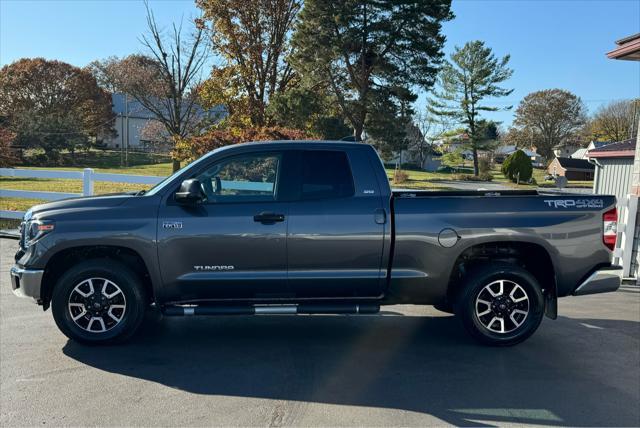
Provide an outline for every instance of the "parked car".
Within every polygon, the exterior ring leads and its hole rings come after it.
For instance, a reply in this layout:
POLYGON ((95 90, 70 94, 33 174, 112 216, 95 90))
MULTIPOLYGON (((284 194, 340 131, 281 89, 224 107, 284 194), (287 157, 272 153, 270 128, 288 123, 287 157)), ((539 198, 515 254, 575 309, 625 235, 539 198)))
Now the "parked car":
POLYGON ((432 305, 457 315, 471 335, 487 345, 512 345, 527 339, 539 326, 544 315, 557 318, 557 297, 615 291, 621 283, 621 270, 610 264, 616 237, 615 197, 599 195, 542 194, 535 191, 470 192, 392 191, 380 160, 372 147, 361 143, 325 142, 262 142, 219 148, 179 171, 146 192, 69 199, 35 206, 25 214, 15 266, 10 270, 14 293, 32 298, 45 309, 51 307, 56 324, 71 339, 86 343, 110 343, 131 337, 152 305, 166 315, 295 314, 369 314, 378 312, 381 305, 402 304, 432 305))

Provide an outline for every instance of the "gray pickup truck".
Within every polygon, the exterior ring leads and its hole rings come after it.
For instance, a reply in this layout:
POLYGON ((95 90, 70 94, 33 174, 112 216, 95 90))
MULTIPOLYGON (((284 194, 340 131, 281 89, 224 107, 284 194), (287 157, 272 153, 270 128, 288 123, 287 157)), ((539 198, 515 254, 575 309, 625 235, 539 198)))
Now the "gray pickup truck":
POLYGON ((111 343, 131 337, 150 308, 167 315, 330 314, 371 314, 379 311, 380 305, 401 304, 435 305, 440 310, 455 313, 472 336, 485 344, 512 345, 527 339, 538 327, 544 315, 556 319, 558 297, 615 291, 621 283, 621 269, 610 264, 616 237, 615 197, 599 195, 542 194, 535 191, 473 192, 392 191, 382 164, 373 147, 361 143, 290 141, 240 144, 215 150, 145 192, 70 199, 35 206, 28 211, 21 226, 20 248, 10 273, 15 294, 32 298, 46 310, 50 305, 56 324, 69 338, 86 343, 111 343))

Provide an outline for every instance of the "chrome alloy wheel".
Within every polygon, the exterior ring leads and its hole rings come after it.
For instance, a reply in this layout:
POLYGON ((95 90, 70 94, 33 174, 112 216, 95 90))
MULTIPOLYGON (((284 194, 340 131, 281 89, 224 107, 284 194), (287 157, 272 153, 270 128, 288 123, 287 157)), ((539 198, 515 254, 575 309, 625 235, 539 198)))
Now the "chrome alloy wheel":
POLYGON ((86 331, 92 333, 103 333, 110 330, 120 323, 124 317, 126 310, 126 300, 124 294, 118 285, 111 281, 104 278, 91 278, 82 281, 76 285, 69 296, 68 305, 69 314, 76 325, 86 331))
POLYGON ((500 334, 506 334, 512 332, 522 325, 527 318, 529 313, 529 297, 523 287, 516 283, 510 280, 497 280, 490 283, 483 288, 477 296, 475 303, 475 309, 476 317, 485 328, 492 332, 500 334))

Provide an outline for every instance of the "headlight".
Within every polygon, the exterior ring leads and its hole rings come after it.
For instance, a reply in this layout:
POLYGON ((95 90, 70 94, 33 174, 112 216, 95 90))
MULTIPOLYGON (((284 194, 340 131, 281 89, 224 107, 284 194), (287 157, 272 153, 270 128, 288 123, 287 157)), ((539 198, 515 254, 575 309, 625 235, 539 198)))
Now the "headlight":
POLYGON ((49 220, 32 220, 24 223, 22 232, 24 239, 24 247, 27 248, 35 242, 40 239, 47 234, 53 231, 55 228, 53 221, 49 220))

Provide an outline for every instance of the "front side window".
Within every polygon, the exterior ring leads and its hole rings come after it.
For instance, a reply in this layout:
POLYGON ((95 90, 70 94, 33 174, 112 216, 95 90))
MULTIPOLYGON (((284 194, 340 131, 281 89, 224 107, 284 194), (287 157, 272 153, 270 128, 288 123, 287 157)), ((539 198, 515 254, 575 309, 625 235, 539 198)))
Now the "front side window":
POLYGON ((207 202, 215 203, 236 202, 261 202, 274 201, 276 197, 278 177, 281 164, 281 155, 260 153, 239 156, 224 160, 214 165, 195 177, 199 180, 205 193, 207 202))
POLYGON ((355 193, 354 184, 350 166, 346 154, 341 151, 332 151, 310 150, 302 152, 302 179, 301 200, 307 200, 350 197, 355 193))

